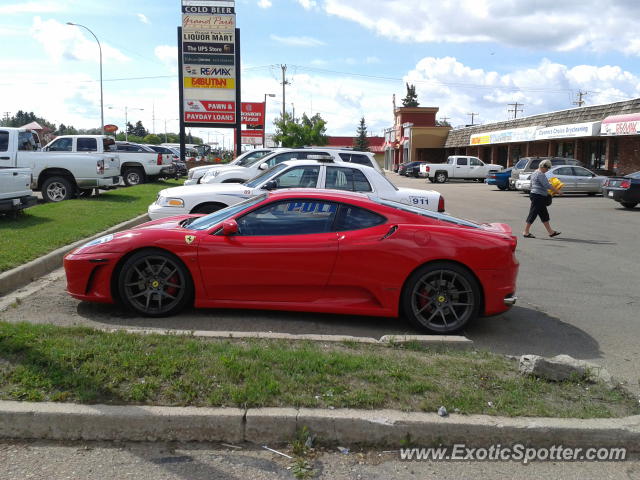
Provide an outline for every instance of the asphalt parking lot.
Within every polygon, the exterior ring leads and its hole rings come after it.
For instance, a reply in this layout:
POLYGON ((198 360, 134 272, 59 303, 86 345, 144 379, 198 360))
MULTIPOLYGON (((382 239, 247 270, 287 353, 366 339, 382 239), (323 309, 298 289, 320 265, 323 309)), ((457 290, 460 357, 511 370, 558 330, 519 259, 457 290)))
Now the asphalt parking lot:
MULTIPOLYGON (((616 203, 598 196, 568 195, 556 199, 550 211, 552 226, 563 234, 555 239, 548 238, 541 224, 535 224, 532 231, 539 238, 525 239, 520 236, 529 204, 528 197, 517 192, 504 192, 480 183, 462 182, 433 185, 424 180, 387 175, 398 186, 439 190, 445 197, 447 211, 453 215, 480 221, 509 223, 519 238, 517 254, 521 264, 518 282, 518 304, 508 312, 497 317, 481 319, 468 327, 465 333, 479 348, 514 355, 530 353, 550 356, 563 353, 602 364, 636 391, 640 392, 638 366, 640 354, 637 344, 640 331, 640 277, 636 237, 640 229, 640 208, 625 210, 616 203)), ((44 282, 37 292, 0 314, 1 320, 119 328, 152 328, 198 330, 263 331, 294 333, 335 334, 374 337, 396 333, 418 333, 403 319, 342 316, 288 312, 233 310, 191 310, 173 318, 149 319, 133 316, 114 306, 79 302, 66 295, 64 278, 44 282)))

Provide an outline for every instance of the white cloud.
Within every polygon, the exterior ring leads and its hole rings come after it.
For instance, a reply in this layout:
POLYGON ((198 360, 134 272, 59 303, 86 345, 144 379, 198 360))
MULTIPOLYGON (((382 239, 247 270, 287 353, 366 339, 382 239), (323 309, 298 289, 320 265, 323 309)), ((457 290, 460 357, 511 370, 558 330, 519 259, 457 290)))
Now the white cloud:
POLYGON ((298 0, 298 1, 303 8, 307 10, 309 10, 317 6, 317 2, 314 0, 298 0))
POLYGON ((269 8, 272 6, 272 2, 269 0, 259 0, 257 4, 259 7, 264 9, 269 8))
POLYGON ((277 35, 271 34, 270 38, 275 41, 289 46, 294 46, 313 47, 326 45, 326 43, 314 38, 308 37, 296 37, 292 36, 288 37, 282 37, 277 35))
POLYGON ((597 52, 616 50, 631 55, 640 55, 640 41, 635 33, 640 29, 640 2, 625 0, 609 0, 604 8, 602 3, 594 1, 570 2, 551 0, 520 0, 516 2, 507 2, 503 0, 462 0, 455 2, 426 2, 422 0, 389 0, 385 2, 384 16, 376 9, 372 9, 370 0, 324 0, 323 7, 328 14, 358 23, 382 36, 404 42, 448 42, 453 43, 494 42, 514 47, 568 51, 580 49, 597 52), (597 21, 593 19, 602 19, 605 14, 607 20, 597 21))
POLYGON ((368 64, 377 64, 381 63, 381 61, 378 57, 372 56, 368 56, 367 58, 366 56, 365 63, 368 64))
POLYGON ((178 68, 178 50, 176 46, 170 46, 163 45, 155 47, 154 52, 155 56, 161 61, 173 72, 177 72, 178 68))
POLYGON ((146 15, 142 14, 143 13, 138 13, 137 16, 140 21, 141 22, 145 24, 150 24, 150 22, 146 15))
MULTIPOLYGON (((580 90, 590 92, 585 99, 588 105, 608 103, 640 96, 640 78, 617 67, 583 65, 570 67, 544 59, 535 67, 518 70, 502 75, 492 71, 469 67, 450 57, 439 58, 427 57, 419 61, 414 69, 404 77, 405 82, 415 85, 420 105, 440 107, 439 115, 449 117, 454 126, 469 122, 468 112, 478 112, 480 123, 490 123, 509 119, 507 104, 517 102, 522 104, 524 112, 518 113, 520 117, 573 108, 576 93, 580 90)), ((400 100, 406 93, 404 86, 397 94, 400 100)))
MULTIPOLYGON (((77 26, 70 26, 51 19, 43 21, 40 17, 35 17, 30 32, 33 37, 42 44, 45 51, 55 63, 65 60, 99 61, 99 54, 96 41, 84 28, 77 26)), ((125 62, 130 60, 127 56, 105 42, 101 40, 102 56, 104 62, 110 61, 125 62)))
POLYGON ((49 13, 63 11, 67 8, 60 1, 32 1, 30 2, 23 2, 0 6, 0 14, 11 14, 34 13, 49 13))

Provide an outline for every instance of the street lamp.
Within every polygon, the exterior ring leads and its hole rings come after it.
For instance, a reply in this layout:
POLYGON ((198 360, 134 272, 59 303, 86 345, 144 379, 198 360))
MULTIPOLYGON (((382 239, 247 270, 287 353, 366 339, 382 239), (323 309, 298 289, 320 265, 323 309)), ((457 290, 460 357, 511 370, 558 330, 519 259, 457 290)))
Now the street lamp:
POLYGON ((265 93, 264 96, 264 100, 263 104, 264 104, 263 125, 262 144, 263 148, 266 148, 266 115, 267 111, 266 106, 266 101, 267 97, 274 97, 277 95, 270 93, 265 93))
POLYGON ((99 41, 95 34, 87 27, 83 25, 72 23, 74 22, 67 22, 67 25, 81 27, 87 30, 95 39, 98 44, 99 50, 100 75, 100 97, 101 119, 101 131, 104 136, 104 123, 103 92, 102 69, 102 55, 101 46, 99 41))
MULTIPOLYGON (((128 107, 126 106, 124 107, 125 111, 125 141, 128 141, 128 107)), ((141 108, 131 108, 133 110, 137 110, 142 111, 145 109, 141 108)))

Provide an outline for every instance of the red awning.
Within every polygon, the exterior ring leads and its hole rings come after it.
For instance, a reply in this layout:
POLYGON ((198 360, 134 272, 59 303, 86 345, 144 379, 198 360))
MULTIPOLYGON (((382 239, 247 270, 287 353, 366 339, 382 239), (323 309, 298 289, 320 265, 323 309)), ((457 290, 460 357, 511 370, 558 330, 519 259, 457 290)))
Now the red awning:
POLYGON ((603 121, 602 119, 602 124, 613 123, 629 122, 634 121, 640 121, 640 112, 634 113, 621 115, 617 115, 606 117, 603 121))

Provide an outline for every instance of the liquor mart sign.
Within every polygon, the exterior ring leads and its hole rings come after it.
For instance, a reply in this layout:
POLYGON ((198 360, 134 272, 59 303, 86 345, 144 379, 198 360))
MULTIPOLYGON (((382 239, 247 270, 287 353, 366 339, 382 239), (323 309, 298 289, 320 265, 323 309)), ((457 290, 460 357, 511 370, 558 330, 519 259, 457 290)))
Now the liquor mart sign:
POLYGON ((235 113, 237 99, 235 89, 237 72, 235 58, 235 2, 231 0, 182 0, 182 49, 181 53, 183 79, 181 87, 183 91, 183 109, 184 121, 190 123, 235 125, 237 120, 235 113))

